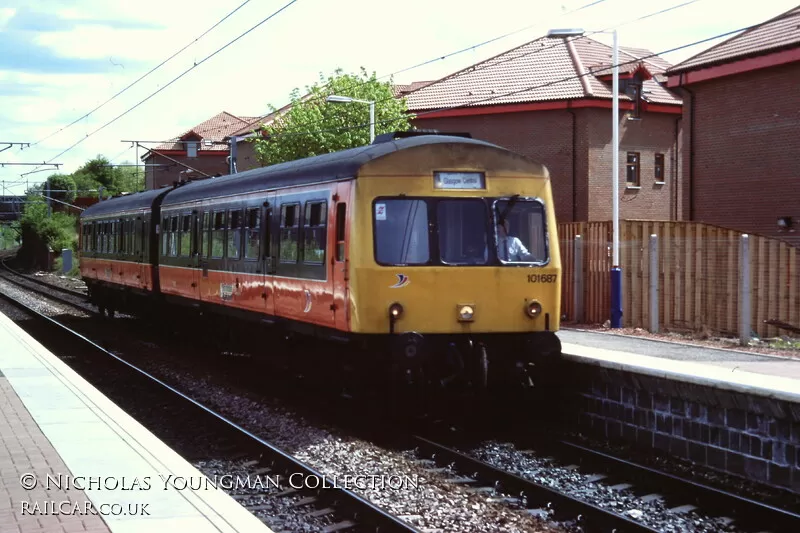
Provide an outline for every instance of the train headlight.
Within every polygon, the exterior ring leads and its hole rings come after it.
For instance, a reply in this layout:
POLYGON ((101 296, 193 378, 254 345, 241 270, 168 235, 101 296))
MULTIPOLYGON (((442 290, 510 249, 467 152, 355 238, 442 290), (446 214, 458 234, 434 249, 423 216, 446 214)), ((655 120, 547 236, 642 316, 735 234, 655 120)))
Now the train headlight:
POLYGON ((389 317, 393 319, 397 319, 401 317, 403 313, 403 306, 399 303, 395 302, 389 306, 389 317))
POLYGON ((531 318, 535 318, 539 316, 542 312, 542 307, 540 303, 535 300, 531 300, 533 301, 528 302, 525 309, 527 315, 531 318))
POLYGON ((474 317, 475 309, 474 305, 467 304, 463 305, 458 305, 458 320, 464 322, 473 321, 474 317))

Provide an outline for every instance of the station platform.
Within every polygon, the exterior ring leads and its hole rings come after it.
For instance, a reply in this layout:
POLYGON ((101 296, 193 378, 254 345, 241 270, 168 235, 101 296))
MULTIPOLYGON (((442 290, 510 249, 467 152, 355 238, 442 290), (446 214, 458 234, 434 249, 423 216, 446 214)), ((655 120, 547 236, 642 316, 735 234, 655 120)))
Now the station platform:
POLYGON ((167 531, 272 533, 267 526, 219 488, 208 484, 199 490, 179 490, 166 480, 182 477, 188 481, 202 479, 203 474, 157 438, 0 312, 0 491, 0 533, 99 532, 125 533, 167 531))
POLYGON ((562 354, 569 360, 676 380, 778 399, 800 404, 800 358, 762 354, 740 350, 711 348, 698 345, 649 339, 632 336, 565 328, 557 333, 562 343, 562 354))

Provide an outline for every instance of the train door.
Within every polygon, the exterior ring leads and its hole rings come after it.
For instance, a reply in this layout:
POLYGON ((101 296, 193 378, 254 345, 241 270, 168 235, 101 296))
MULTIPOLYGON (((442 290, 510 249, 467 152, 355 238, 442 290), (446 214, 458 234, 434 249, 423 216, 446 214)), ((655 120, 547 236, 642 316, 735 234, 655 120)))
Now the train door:
POLYGON ((277 257, 274 245, 277 239, 273 236, 273 220, 275 211, 274 207, 276 195, 273 193, 269 194, 262 210, 261 230, 261 256, 259 269, 263 274, 263 296, 265 303, 265 314, 275 316, 275 290, 274 277, 276 273, 277 257))
POLYGON ((211 245, 211 240, 210 229, 213 222, 213 211, 209 205, 204 205, 200 211, 198 225, 198 239, 197 262, 196 280, 198 287, 198 296, 199 300, 204 301, 209 300, 214 293, 209 280, 209 264, 211 245))
POLYGON ((332 253, 330 254, 332 267, 333 299, 334 324, 336 329, 349 331, 349 311, 348 307, 349 297, 349 241, 347 220, 349 216, 348 209, 352 209, 350 198, 350 183, 341 183, 337 185, 332 211, 334 231, 329 233, 332 237, 329 242, 333 241, 332 253))

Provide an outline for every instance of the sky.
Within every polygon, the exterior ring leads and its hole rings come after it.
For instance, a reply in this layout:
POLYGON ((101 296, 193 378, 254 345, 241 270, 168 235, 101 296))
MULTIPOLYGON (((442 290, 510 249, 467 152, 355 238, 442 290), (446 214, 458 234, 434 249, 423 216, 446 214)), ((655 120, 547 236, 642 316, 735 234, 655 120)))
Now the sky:
MULTIPOLYGON (((15 146, 0 153, 0 162, 61 163, 60 172, 70 173, 100 153, 118 164, 136 162, 136 150, 122 140, 160 141, 172 138, 224 110, 238 116, 259 116, 268 113, 268 105, 285 106, 294 87, 302 89, 339 68, 354 73, 363 67, 381 77, 512 32, 516 34, 393 76, 395 83, 437 79, 542 36, 551 28, 581 28, 591 31, 617 27, 619 44, 659 52, 767 20, 798 5, 799 0, 764 0, 740 3, 734 9, 729 0, 605 0, 570 14, 593 0, 560 0, 549 2, 530 0, 405 0, 397 3, 374 0, 298 0, 208 60, 204 59, 286 5, 292 0, 251 0, 199 40, 201 35, 242 4, 245 0, 213 1, 115 0, 0 0, 0 142, 31 143, 24 149, 15 146), (191 42, 189 47, 109 103, 66 128, 191 42), (95 131, 160 89, 157 94, 100 131, 95 131), (637 18, 683 3, 689 4, 635 23, 637 18)), ((37 167, 7 166, 0 168, 3 194, 23 194, 27 185, 43 181, 53 170, 20 175, 37 167)), ((721 41, 716 40, 661 56, 674 65, 721 41)), ((598 34, 591 37, 610 45, 611 35, 598 34)))

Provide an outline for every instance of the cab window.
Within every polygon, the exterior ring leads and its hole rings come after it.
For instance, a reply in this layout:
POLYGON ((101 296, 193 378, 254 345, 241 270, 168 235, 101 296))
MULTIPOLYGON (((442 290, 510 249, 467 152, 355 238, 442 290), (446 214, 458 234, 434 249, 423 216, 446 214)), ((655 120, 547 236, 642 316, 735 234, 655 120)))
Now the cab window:
POLYGON ((427 201, 420 199, 380 199, 375 202, 373 207, 376 251, 376 260, 379 264, 394 265, 403 265, 426 264, 430 261, 428 230, 428 210, 427 201))

